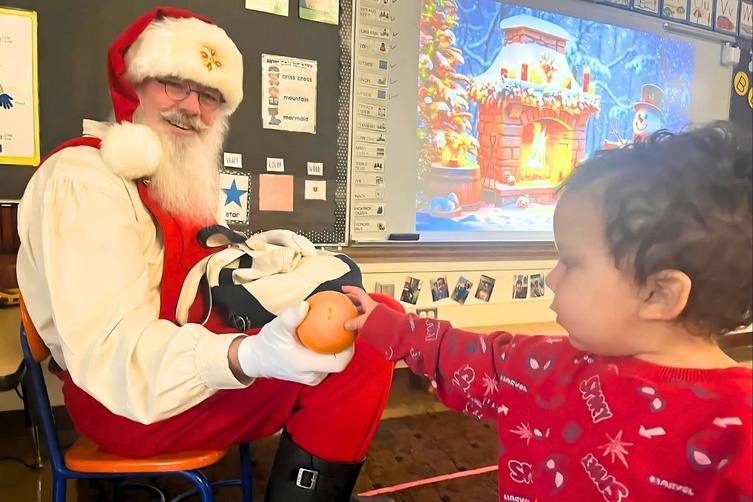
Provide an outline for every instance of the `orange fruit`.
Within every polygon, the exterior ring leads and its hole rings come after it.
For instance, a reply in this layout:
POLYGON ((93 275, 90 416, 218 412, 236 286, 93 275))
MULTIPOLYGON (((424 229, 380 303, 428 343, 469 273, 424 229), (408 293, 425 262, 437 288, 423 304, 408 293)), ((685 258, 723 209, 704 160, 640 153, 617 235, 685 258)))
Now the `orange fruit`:
POLYGON ((354 343, 356 333, 344 328, 344 323, 348 320, 358 316, 358 312, 352 301, 344 294, 337 291, 322 291, 313 295, 306 300, 310 307, 306 316, 297 328, 296 333, 302 344, 311 350, 321 354, 334 354, 342 351, 354 343))

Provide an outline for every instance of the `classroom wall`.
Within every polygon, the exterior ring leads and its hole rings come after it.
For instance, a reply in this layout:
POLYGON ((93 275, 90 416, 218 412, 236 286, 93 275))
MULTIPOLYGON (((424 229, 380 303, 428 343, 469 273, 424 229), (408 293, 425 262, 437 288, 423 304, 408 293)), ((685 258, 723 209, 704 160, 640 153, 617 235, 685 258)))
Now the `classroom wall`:
POLYGON ((412 312, 418 309, 437 308, 437 317, 448 320, 458 327, 469 328, 505 324, 529 323, 554 321, 555 317, 549 307, 552 297, 551 291, 546 288, 544 296, 539 298, 512 299, 512 289, 515 275, 547 274, 557 262, 550 260, 468 262, 437 262, 427 263, 418 260, 414 262, 396 263, 369 263, 361 265, 364 276, 364 285, 367 291, 374 292, 376 283, 395 284, 395 296, 399 300, 407 275, 422 280, 422 288, 416 304, 402 303, 408 312, 412 312), (430 289, 430 280, 445 276, 451 294, 460 276, 473 282, 472 290, 463 306, 450 298, 433 302, 430 289), (494 288, 488 303, 474 298, 479 280, 482 274, 495 279, 494 288))

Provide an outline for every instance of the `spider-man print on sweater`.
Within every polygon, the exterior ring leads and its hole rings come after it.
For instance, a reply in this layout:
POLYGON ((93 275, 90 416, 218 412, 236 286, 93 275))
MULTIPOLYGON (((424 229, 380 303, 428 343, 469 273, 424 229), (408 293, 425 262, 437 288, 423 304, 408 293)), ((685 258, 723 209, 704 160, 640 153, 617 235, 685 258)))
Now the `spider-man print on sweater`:
POLYGON ((527 336, 500 332, 483 335, 452 328, 447 322, 398 314, 380 306, 373 311, 359 335, 384 352, 391 361, 404 359, 411 370, 430 379, 438 397, 449 407, 478 418, 497 421, 499 433, 499 501, 537 501, 699 501, 740 502, 753 500, 752 390, 753 372, 747 368, 702 370, 663 367, 628 357, 608 357, 584 353, 573 348, 565 337, 527 336))

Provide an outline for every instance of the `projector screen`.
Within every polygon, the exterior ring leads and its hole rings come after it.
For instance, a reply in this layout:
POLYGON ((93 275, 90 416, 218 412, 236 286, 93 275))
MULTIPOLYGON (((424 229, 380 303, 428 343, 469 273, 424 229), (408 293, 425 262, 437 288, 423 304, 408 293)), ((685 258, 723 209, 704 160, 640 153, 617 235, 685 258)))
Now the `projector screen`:
MULTIPOLYGON (((720 65, 720 43, 671 36, 662 30, 660 19, 608 7, 567 0, 558 3, 529 0, 526 6, 492 0, 417 0, 392 4, 392 47, 383 180, 383 200, 379 227, 351 225, 353 241, 386 240, 389 233, 418 233, 422 242, 488 241, 527 242, 551 240, 555 188, 579 163, 600 148, 616 148, 638 140, 663 127, 677 132, 689 123, 728 118, 730 69, 720 65)), ((356 202, 363 199, 357 171, 350 191, 356 202)))

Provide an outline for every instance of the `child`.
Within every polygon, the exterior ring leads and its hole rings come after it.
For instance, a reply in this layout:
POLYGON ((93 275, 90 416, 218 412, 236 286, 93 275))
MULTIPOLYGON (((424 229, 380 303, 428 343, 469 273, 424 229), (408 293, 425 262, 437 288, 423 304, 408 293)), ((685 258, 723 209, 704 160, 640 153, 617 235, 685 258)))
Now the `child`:
POLYGON ((467 414, 499 422, 499 501, 700 501, 737 502, 753 499, 752 391, 753 373, 727 356, 715 343, 720 335, 751 324, 753 243, 751 138, 738 137, 729 124, 717 123, 681 134, 657 133, 647 142, 593 154, 564 182, 554 217, 554 232, 560 260, 545 280, 555 295, 551 307, 568 337, 524 336, 501 332, 481 335, 452 328, 448 322, 403 315, 377 305, 359 288, 343 287, 363 314, 346 325, 395 361, 403 358, 414 373, 427 376, 444 404, 467 414))

